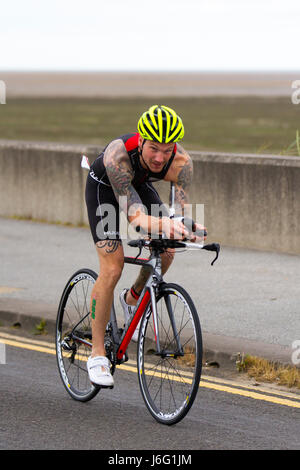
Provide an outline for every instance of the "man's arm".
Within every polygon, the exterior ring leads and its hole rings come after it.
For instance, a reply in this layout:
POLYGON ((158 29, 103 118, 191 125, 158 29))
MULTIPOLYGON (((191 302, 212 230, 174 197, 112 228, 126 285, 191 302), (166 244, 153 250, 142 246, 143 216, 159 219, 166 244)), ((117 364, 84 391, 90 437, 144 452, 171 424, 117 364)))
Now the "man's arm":
POLYGON ((193 163, 191 158, 185 150, 179 145, 177 145, 177 153, 180 158, 180 164, 179 162, 177 173, 174 179, 175 195, 175 213, 179 215, 184 215, 191 217, 192 211, 189 205, 189 190, 191 185, 193 174, 193 163))
MULTIPOLYGON (((192 219, 193 215, 192 206, 189 201, 189 192, 192 181, 193 175, 193 163, 191 158, 187 152, 179 145, 177 145, 177 154, 179 158, 177 167, 176 172, 171 181, 173 181, 175 189, 175 199, 174 203, 175 207, 175 215, 180 215, 192 219)), ((202 231, 207 229, 201 224, 195 222, 195 226, 193 230, 197 230, 202 231)), ((191 241, 203 241, 201 237, 195 235, 191 237, 191 241)), ((204 240, 208 237, 204 236, 204 240)))
POLYGON ((145 233, 159 234, 163 232, 168 234, 169 238, 181 238, 182 235, 187 236, 188 234, 183 224, 179 221, 175 222, 167 217, 160 218, 147 215, 141 200, 138 194, 131 183, 134 176, 128 154, 122 141, 118 139, 112 142, 107 148, 104 155, 104 163, 108 177, 117 200, 121 208, 127 216, 128 220, 135 228, 139 226, 145 233))
POLYGON ((132 185, 131 182, 133 178, 133 171, 128 156, 127 152, 122 141, 123 140, 116 140, 111 142, 107 148, 104 155, 104 165, 106 169, 107 175, 110 182, 116 198, 125 214, 128 215, 128 208, 132 205, 136 205, 136 207, 142 210, 142 203, 138 194, 132 185), (126 198, 126 206, 125 204, 125 200, 124 195, 126 198))
POLYGON ((159 219, 154 218, 149 216, 145 213, 145 209, 139 196, 132 184, 132 180, 134 176, 133 170, 126 150, 123 141, 119 139, 112 142, 107 148, 104 155, 104 163, 108 177, 117 200, 121 208, 127 217, 129 222, 133 224, 135 227, 140 226, 143 230, 148 231, 152 224, 152 230, 154 229, 158 233, 161 229, 159 219))

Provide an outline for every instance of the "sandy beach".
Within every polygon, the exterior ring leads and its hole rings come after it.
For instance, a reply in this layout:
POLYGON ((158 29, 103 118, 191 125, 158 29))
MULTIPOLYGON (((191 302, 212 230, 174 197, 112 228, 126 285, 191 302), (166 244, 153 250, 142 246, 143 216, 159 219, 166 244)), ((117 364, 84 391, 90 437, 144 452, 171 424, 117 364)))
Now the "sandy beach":
POLYGON ((185 96, 245 96, 249 95, 264 96, 290 96, 293 91, 292 86, 293 81, 300 80, 300 72, 279 73, 234 73, 166 72, 38 72, 16 72, 0 71, 0 80, 4 81, 6 85, 7 98, 20 97, 131 97, 147 96, 151 97, 170 96, 176 97, 185 96))

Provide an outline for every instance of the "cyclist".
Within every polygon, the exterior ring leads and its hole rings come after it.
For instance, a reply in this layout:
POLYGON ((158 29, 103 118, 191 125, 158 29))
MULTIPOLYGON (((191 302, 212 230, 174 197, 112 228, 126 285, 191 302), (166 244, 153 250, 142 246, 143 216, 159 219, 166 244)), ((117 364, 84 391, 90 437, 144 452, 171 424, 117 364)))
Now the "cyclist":
MULTIPOLYGON (((188 190, 191 183, 193 171, 192 159, 178 143, 184 136, 184 128, 181 118, 170 107, 153 105, 140 117, 137 128, 138 132, 124 135, 110 142, 91 166, 86 185, 86 201, 89 221, 100 264, 100 274, 94 285, 91 297, 92 334, 93 340, 92 352, 87 364, 90 381, 101 386, 113 387, 114 382, 110 370, 110 364, 105 354, 104 339, 106 325, 109 320, 115 286, 120 278, 124 264, 124 255, 120 231, 119 208, 125 213, 131 226, 146 233, 157 234, 166 233, 169 238, 181 239, 191 235, 178 217, 170 219, 169 213, 152 184, 153 181, 163 180, 174 183, 175 191, 175 208, 177 214, 183 215, 184 205, 188 204, 188 190), (159 208, 160 213, 152 214, 153 208, 159 208)), ((126 322, 135 306, 149 275, 146 269, 142 268, 136 281, 130 289, 124 289, 120 296, 126 322)), ((174 253, 171 249, 161 255, 162 263, 162 272, 165 273, 173 261, 174 253)), ((204 229, 202 225, 196 223, 196 229, 204 229)), ((132 339, 137 340, 138 327, 132 339)), ((196 241, 196 237, 190 237, 192 241, 196 241)))

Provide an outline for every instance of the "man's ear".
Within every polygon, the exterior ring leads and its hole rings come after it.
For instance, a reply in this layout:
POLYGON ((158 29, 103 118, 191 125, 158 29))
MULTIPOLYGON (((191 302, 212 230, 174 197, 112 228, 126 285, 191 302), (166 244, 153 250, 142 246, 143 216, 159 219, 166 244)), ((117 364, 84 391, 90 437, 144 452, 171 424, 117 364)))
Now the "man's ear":
POLYGON ((139 135, 138 144, 141 148, 142 147, 143 141, 144 139, 140 136, 139 135))

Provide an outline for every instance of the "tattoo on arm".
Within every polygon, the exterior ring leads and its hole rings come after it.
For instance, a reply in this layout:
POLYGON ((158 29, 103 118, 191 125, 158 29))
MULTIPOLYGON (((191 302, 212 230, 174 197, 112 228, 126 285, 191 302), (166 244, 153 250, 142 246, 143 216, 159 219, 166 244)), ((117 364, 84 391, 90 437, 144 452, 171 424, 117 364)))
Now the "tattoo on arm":
POLYGON ((188 157, 185 162, 181 167, 177 177, 177 181, 175 183, 175 211, 181 214, 184 209, 184 205, 189 204, 189 197, 188 193, 191 183, 193 175, 193 163, 191 158, 183 151, 186 156, 188 157))
POLYGON ((138 194, 131 183, 134 175, 128 155, 123 143, 121 140, 115 140, 106 149, 104 157, 104 163, 108 177, 117 200, 119 203, 122 210, 128 215, 128 211, 130 207, 134 206, 135 209, 138 209, 144 212, 142 202, 138 194))

